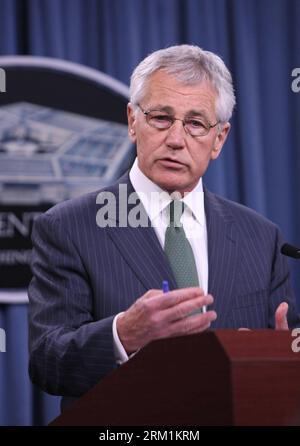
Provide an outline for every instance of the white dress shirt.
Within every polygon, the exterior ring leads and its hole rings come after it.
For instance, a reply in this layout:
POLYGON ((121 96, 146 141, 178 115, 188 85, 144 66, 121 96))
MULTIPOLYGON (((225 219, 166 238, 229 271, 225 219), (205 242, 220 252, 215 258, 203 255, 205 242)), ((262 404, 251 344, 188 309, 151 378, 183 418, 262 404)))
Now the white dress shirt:
MULTIPOLYGON (((204 195, 203 191, 202 178, 201 178, 194 189, 183 197, 182 200, 185 204, 184 211, 180 220, 193 251, 199 280, 199 285, 207 295, 208 285, 208 261, 207 238, 207 231, 204 204, 204 195)), ((146 211, 160 243, 164 250, 165 233, 169 220, 167 209, 173 198, 154 183, 139 169, 137 157, 129 173, 130 180, 146 211)), ((128 360, 128 356, 119 339, 116 327, 116 322, 120 313, 114 318, 113 325, 114 350, 117 363, 122 363, 128 360)))

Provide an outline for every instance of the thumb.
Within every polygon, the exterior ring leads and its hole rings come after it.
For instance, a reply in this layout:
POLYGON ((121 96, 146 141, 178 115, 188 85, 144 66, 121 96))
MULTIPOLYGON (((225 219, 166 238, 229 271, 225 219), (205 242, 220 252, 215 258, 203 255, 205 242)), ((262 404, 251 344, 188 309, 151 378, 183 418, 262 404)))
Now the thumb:
POLYGON ((288 305, 286 302, 282 302, 277 308, 275 314, 275 329, 278 330, 287 330, 289 329, 287 319, 288 305))

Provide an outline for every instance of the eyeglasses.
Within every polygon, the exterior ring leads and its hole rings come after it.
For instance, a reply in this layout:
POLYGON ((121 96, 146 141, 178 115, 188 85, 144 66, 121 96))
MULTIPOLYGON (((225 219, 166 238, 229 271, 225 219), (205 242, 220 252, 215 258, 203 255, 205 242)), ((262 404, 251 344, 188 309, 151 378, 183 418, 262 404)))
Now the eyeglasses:
POLYGON ((212 125, 203 118, 193 117, 182 119, 176 118, 164 111, 160 110, 149 110, 147 111, 143 110, 139 103, 138 106, 145 116, 147 122, 150 126, 159 130, 165 130, 170 128, 174 123, 177 120, 181 121, 186 132, 187 133, 194 137, 199 137, 207 135, 209 133, 210 129, 215 127, 219 122, 219 121, 212 125))

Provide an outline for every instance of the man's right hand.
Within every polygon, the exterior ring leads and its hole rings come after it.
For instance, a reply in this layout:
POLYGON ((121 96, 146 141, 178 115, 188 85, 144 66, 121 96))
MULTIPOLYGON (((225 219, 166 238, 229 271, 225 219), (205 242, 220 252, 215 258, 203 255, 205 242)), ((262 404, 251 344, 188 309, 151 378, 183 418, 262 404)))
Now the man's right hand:
POLYGON ((119 338, 128 355, 140 349, 150 342, 157 339, 198 333, 208 329, 217 316, 214 311, 208 311, 204 313, 198 313, 190 315, 193 311, 212 304, 214 298, 210 295, 205 295, 202 289, 196 288, 188 288, 178 289, 165 293, 160 290, 153 289, 148 291, 141 297, 126 311, 117 318, 117 330, 119 338))

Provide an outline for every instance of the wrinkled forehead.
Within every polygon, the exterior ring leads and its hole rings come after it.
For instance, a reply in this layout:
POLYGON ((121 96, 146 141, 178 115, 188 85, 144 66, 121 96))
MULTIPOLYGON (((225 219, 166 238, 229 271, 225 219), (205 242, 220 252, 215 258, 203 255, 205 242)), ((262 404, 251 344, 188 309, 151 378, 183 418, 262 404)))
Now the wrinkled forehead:
POLYGON ((171 75, 162 70, 159 70, 152 74, 146 85, 143 98, 143 105, 152 108, 158 108, 167 107, 175 110, 182 109, 186 112, 192 110, 215 109, 215 104, 217 97, 217 93, 210 81, 205 80, 187 84, 178 79, 173 75, 171 75))

